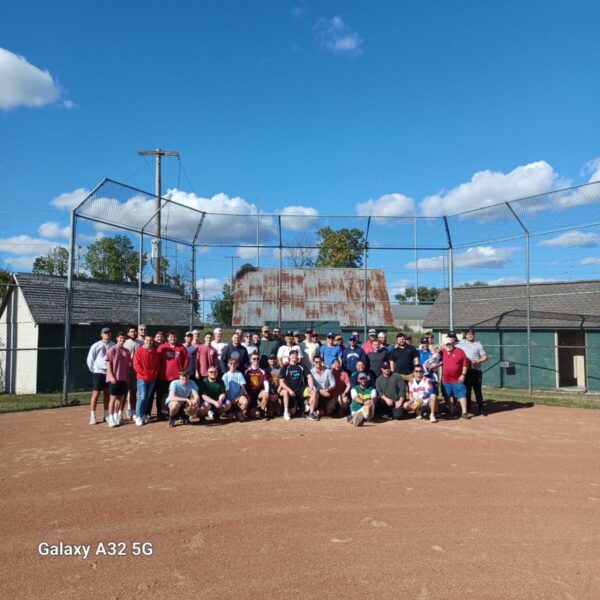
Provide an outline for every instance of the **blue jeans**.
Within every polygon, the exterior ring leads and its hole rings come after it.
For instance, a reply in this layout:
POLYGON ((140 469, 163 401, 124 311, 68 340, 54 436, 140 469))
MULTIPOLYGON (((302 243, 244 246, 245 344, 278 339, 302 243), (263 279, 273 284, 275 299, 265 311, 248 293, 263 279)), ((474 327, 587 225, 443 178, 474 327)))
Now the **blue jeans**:
POLYGON ((149 414, 149 402, 155 387, 156 379, 148 382, 137 378, 137 398, 135 416, 141 418, 149 414))

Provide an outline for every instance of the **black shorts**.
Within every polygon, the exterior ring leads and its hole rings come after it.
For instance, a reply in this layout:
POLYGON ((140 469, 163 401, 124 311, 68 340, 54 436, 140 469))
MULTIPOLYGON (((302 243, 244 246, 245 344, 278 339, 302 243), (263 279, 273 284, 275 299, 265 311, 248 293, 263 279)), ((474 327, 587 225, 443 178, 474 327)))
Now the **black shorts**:
POLYGON ((114 384, 109 382, 109 391, 110 395, 115 396, 122 396, 126 394, 128 389, 128 381, 118 381, 114 384))
POLYGON ((156 384, 156 392, 158 397, 161 398, 166 397, 169 393, 169 387, 171 382, 167 380, 158 380, 156 384))
POLYGON ((109 386, 106 380, 106 375, 101 373, 93 373, 93 384, 92 389, 95 391, 101 391, 109 386))

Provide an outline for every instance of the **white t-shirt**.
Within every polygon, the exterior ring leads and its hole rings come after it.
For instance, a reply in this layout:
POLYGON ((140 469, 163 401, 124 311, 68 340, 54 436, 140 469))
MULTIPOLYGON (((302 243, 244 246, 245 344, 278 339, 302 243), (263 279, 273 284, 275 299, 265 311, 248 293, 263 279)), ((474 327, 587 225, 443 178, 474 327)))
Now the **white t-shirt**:
MULTIPOLYGON (((467 339, 462 339, 458 342, 457 347, 463 350, 467 357, 470 361, 474 360, 478 360, 482 358, 487 355, 487 354, 481 343, 478 341, 469 342, 467 339)), ((481 370, 482 368, 481 364, 471 364, 471 368, 474 370, 481 370)))

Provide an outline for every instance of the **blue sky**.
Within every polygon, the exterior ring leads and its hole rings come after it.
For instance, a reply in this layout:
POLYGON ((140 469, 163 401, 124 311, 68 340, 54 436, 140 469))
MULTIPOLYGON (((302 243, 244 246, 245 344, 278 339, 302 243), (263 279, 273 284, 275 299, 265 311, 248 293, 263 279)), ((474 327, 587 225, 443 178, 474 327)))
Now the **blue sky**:
MULTIPOLYGON (((41 2, 5 0, 0 24, 0 267, 24 270, 44 244, 64 243, 69 212, 51 202, 77 190, 89 190, 105 176, 148 190, 153 190, 152 165, 136 154, 137 149, 158 147, 180 150, 185 174, 176 160, 165 159, 163 185, 210 199, 241 198, 241 207, 260 202, 261 211, 276 212, 297 206, 324 214, 446 214, 588 181, 600 173, 599 3, 590 1, 479 2, 473 1, 41 2)), ((584 259, 598 257, 597 238, 567 240, 576 270, 584 259)), ((501 272, 469 272, 463 278, 501 279, 501 272)), ((593 276, 599 264, 589 262, 580 276, 593 276)), ((390 285, 405 280, 399 269, 390 285)))

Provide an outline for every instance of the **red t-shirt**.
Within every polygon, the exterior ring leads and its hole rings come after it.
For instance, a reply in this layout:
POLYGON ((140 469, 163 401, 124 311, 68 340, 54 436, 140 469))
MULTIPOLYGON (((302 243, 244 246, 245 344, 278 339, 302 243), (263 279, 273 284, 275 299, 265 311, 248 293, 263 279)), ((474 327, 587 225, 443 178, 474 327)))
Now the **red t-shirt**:
POLYGON ((441 353, 442 359, 442 383, 459 383, 458 379, 462 375, 462 371, 466 369, 468 365, 468 360, 464 352, 459 348, 455 347, 449 352, 444 348, 441 353))
POLYGON ((171 346, 167 341, 158 347, 157 351, 160 357, 159 379, 165 381, 172 381, 179 378, 179 371, 187 369, 189 359, 187 351, 183 345, 177 344, 171 346))
POLYGON ((338 396, 342 394, 345 390, 347 386, 350 382, 348 374, 344 370, 335 371, 337 370, 332 370, 333 375, 335 380, 335 386, 333 392, 333 396, 338 396))
POLYGON ((212 346, 208 346, 204 345, 198 345, 196 354, 197 358, 197 367, 199 372, 202 377, 206 377, 208 368, 211 366, 218 366, 218 354, 216 349, 212 346))
POLYGON ((159 354, 155 348, 151 346, 151 350, 147 350, 143 345, 136 350, 134 355, 133 366, 137 378, 147 382, 154 380, 158 377, 160 362, 159 354))

